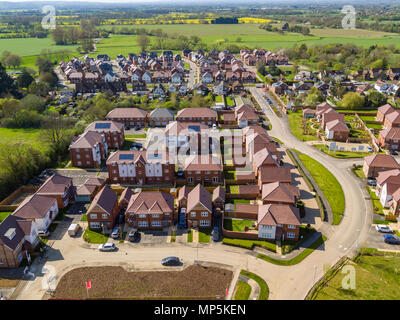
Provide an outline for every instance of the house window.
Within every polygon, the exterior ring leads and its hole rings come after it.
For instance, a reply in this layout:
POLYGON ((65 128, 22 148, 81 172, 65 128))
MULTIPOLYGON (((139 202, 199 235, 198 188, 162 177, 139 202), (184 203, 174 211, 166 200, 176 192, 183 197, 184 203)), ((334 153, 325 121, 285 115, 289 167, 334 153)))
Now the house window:
POLYGON ((139 218, 146 218, 146 215, 144 214, 139 214, 139 216, 138 214, 139 218))
POLYGON ((161 221, 153 221, 152 224, 153 227, 160 227, 161 225, 161 221))
POLYGON ((213 182, 216 183, 218 182, 218 177, 213 177, 213 182))
POLYGON ((90 222, 90 227, 94 229, 99 229, 100 227, 100 223, 98 222, 90 222))
POLYGON ((169 216, 169 212, 164 212, 164 215, 169 216))
POLYGON ((200 226, 209 226, 210 225, 210 221, 208 220, 200 220, 200 226))
POLYGON ((23 257, 23 253, 21 252, 18 256, 18 261, 21 262, 23 257))
POLYGON ((191 212, 191 217, 196 217, 196 212, 191 212))
POLYGON ((107 219, 108 218, 108 214, 104 214, 103 212, 102 217, 103 219, 107 219))
POLYGON ((294 225, 288 225, 288 228, 291 229, 296 229, 296 226, 294 225))
POLYGON ((287 236, 287 238, 295 238, 295 233, 289 233, 288 231, 287 236))
POLYGON ((76 155, 77 159, 80 159, 81 158, 80 154, 78 154, 76 155))
POLYGON ((204 217, 208 217, 208 212, 201 212, 201 216, 204 217))
POLYGON ((139 227, 147 227, 148 226, 148 222, 146 221, 139 221, 138 224, 139 227))
POLYGON ((193 183, 193 177, 189 177, 188 179, 188 183, 193 183))
POLYGON ((159 218, 159 214, 153 214, 152 217, 155 218, 159 218))
POLYGON ((97 219, 97 214, 90 214, 90 218, 93 219, 97 219))

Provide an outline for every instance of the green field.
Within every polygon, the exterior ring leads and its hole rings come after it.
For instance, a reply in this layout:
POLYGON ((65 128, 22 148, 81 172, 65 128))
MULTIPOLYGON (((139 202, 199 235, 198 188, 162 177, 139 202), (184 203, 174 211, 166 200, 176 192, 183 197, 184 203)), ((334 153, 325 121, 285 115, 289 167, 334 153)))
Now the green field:
POLYGON ((355 267, 355 289, 343 289, 342 285, 342 281, 348 272, 342 274, 340 269, 333 277, 318 293, 315 299, 318 300, 400 300, 400 295, 398 289, 400 285, 400 279, 398 275, 398 271, 400 263, 400 256, 390 253, 383 253, 373 249, 368 249, 369 254, 362 254, 355 260, 355 264, 351 262, 346 264, 355 267))
POLYGON ((30 145, 34 148, 36 148, 44 151, 46 149, 46 145, 42 141, 41 134, 40 136, 41 130, 39 129, 18 129, 0 128, 0 146, 4 143, 9 143, 7 142, 26 144, 30 145))
POLYGON ((127 25, 101 26, 100 28, 109 30, 113 27, 117 28, 130 27, 142 28, 149 30, 160 29, 169 34, 180 34, 188 36, 197 35, 207 44, 213 44, 227 39, 229 43, 234 43, 238 45, 245 45, 253 47, 272 49, 287 47, 292 47, 295 43, 299 44, 316 45, 332 43, 351 43, 368 47, 374 44, 381 45, 389 45, 394 44, 400 47, 400 35, 364 30, 324 29, 311 29, 312 35, 306 36, 296 33, 289 33, 281 34, 267 31, 260 29, 258 24, 231 24, 227 25, 187 24, 176 24, 174 25, 139 25, 131 26, 127 25), (239 36, 242 40, 239 42, 236 41, 239 36))
POLYGON ((333 215, 333 224, 339 224, 341 220, 344 213, 345 205, 345 199, 343 191, 338 181, 332 173, 321 164, 317 161, 310 157, 304 154, 299 154, 298 156, 315 180, 327 199, 332 209, 333 215))
MULTIPOLYGON (((215 44, 226 41, 239 46, 245 46, 270 49, 273 50, 279 48, 291 47, 296 44, 317 45, 333 43, 350 43, 367 47, 374 45, 393 45, 400 46, 400 35, 363 30, 325 29, 311 29, 312 35, 306 36, 295 33, 288 33, 282 34, 270 32, 260 29, 258 24, 217 25, 197 24, 177 24, 175 25, 108 25, 99 27, 110 30, 113 26, 117 29, 125 27, 143 28, 148 30, 155 29, 160 29, 169 34, 180 34, 188 36, 197 35, 208 45, 215 44), (237 42, 239 36, 242 40, 237 42)), ((54 43, 50 37, 45 39, 29 38, 0 39, 0 48, 23 57, 23 63, 20 67, 28 67, 33 68, 37 57, 44 49, 54 51, 71 50, 74 55, 78 55, 76 48, 80 45, 61 46, 54 43)), ((101 40, 97 45, 97 51, 92 56, 99 54, 107 54, 112 58, 119 54, 138 53, 140 50, 136 43, 137 35, 111 35, 109 38, 101 40)), ((155 38, 151 37, 152 42, 155 38)))
POLYGON ((240 232, 244 231, 244 230, 246 226, 250 228, 252 228, 252 225, 256 222, 252 220, 236 219, 224 219, 224 227, 226 230, 235 231, 240 231, 240 232))

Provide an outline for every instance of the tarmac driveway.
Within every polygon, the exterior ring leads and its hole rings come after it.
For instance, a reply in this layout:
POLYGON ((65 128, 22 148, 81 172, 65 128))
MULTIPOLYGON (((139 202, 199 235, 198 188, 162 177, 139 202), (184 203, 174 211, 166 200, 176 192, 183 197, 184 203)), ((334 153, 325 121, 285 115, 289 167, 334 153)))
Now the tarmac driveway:
POLYGON ((388 250, 400 250, 400 245, 388 244, 383 241, 383 235, 387 234, 379 232, 375 229, 375 225, 372 225, 368 233, 367 239, 366 241, 367 247, 372 248, 388 250))

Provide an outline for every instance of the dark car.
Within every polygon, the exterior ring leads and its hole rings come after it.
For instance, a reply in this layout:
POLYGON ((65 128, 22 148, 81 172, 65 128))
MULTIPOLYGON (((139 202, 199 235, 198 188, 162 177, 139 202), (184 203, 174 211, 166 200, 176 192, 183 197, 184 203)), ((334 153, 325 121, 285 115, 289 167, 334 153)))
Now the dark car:
POLYGON ((177 176, 179 177, 183 177, 184 173, 182 169, 179 168, 177 171, 177 176))
POLYGON ((168 257, 163 259, 162 259, 161 263, 163 264, 161 265, 168 266, 179 266, 181 263, 178 257, 168 257))
POLYGON ((392 150, 390 152, 391 155, 398 155, 398 153, 396 151, 392 150))
POLYGON ((140 130, 142 128, 139 126, 137 126, 133 129, 136 131, 140 130))
POLYGON ((390 244, 400 244, 400 238, 396 237, 398 236, 390 235, 384 235, 383 238, 384 242, 390 244))
POLYGON ((376 180, 372 179, 368 179, 368 184, 372 186, 376 186, 376 180))
POLYGON ((136 231, 134 231, 132 230, 128 235, 129 241, 133 242, 137 242, 139 241, 141 236, 140 232, 136 231))
POLYGON ((129 126, 125 126, 125 130, 130 130, 130 127, 129 126))

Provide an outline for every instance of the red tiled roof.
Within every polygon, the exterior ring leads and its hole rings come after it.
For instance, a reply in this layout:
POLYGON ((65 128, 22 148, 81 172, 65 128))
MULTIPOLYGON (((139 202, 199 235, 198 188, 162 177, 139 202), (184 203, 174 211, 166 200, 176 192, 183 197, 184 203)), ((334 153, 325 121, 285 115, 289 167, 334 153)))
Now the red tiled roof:
POLYGON ((190 212, 196 205, 201 204, 210 212, 212 212, 212 204, 211 195, 203 185, 199 184, 193 189, 193 190, 189 192, 188 196, 187 207, 187 212, 190 212))

